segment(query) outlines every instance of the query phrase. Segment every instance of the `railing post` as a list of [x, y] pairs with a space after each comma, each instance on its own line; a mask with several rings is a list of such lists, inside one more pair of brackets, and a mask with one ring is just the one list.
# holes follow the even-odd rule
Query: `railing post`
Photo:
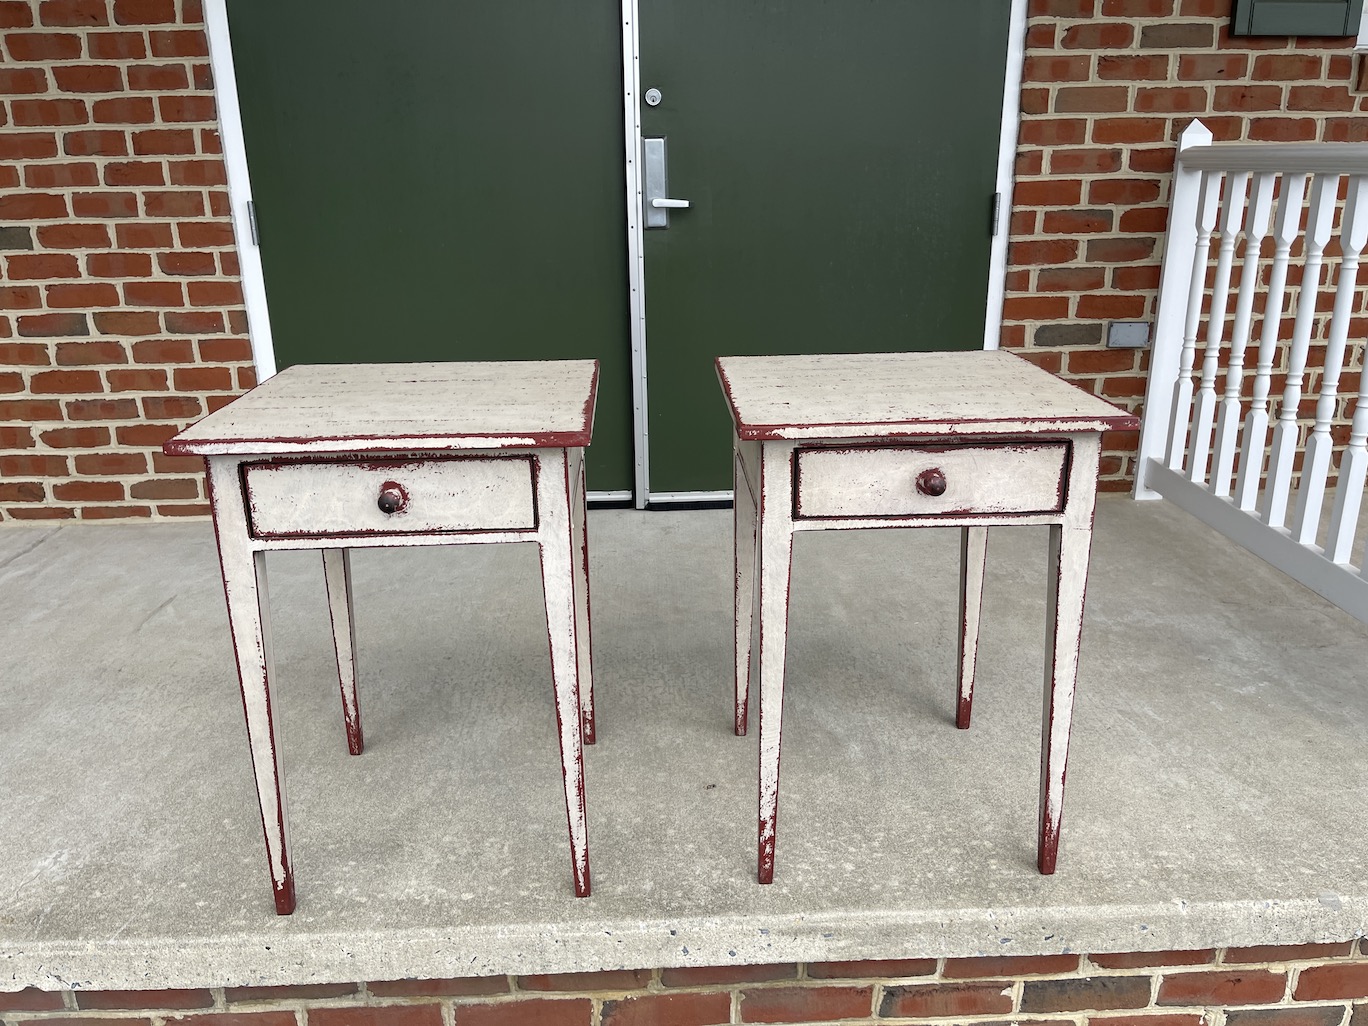
[[1136, 483], [1134, 493], [1136, 499], [1158, 499], [1160, 494], [1145, 485], [1145, 471], [1150, 458], [1163, 458], [1166, 452], [1171, 419], [1174, 412], [1175, 392], [1183, 346], [1183, 337], [1198, 234], [1196, 223], [1197, 207], [1203, 172], [1184, 166], [1184, 154], [1194, 148], [1211, 145], [1213, 134], [1197, 119], [1180, 134], [1153, 336], [1150, 369], [1144, 405], [1141, 435], [1136, 462]]

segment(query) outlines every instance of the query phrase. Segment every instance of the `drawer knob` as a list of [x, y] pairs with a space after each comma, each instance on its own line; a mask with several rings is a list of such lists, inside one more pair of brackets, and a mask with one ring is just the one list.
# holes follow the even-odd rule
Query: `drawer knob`
[[403, 486], [396, 482], [386, 481], [382, 485], [377, 502], [378, 508], [388, 516], [403, 511], [408, 504], [408, 495]]
[[946, 478], [942, 470], [938, 468], [932, 468], [921, 472], [916, 479], [917, 490], [922, 494], [934, 497], [942, 495], [945, 491], [947, 486]]

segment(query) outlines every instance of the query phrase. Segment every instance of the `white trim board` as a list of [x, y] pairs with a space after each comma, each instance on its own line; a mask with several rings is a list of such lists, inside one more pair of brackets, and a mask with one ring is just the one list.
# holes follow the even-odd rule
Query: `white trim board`
[[1011, 0], [1011, 4], [997, 173], [995, 188], [999, 197], [997, 231], [991, 241], [983, 349], [999, 349], [1005, 289], [1020, 115], [1020, 99], [1024, 65], [1028, 9], [1027, 0]]

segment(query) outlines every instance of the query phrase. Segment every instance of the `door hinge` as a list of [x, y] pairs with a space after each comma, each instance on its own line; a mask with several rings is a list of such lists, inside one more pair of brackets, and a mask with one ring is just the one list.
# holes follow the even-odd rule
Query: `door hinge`
[[995, 192], [993, 198], [992, 204], [991, 235], [995, 237], [999, 234], [1000, 228], [1000, 224], [1001, 202], [1002, 196], [1001, 192]]
[[252, 243], [259, 247], [260, 243], [256, 211], [254, 201], [247, 201], [247, 216], [250, 229], [251, 239]]

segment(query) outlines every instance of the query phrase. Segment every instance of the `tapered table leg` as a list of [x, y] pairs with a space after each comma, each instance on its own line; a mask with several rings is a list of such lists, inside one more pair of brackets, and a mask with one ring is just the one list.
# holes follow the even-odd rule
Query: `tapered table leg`
[[961, 557], [959, 602], [960, 628], [958, 639], [956, 727], [966, 729], [970, 726], [976, 665], [988, 536], [987, 527], [972, 526], [961, 528]]
[[349, 549], [324, 548], [322, 554], [326, 586], [335, 650], [348, 748], [351, 755], [362, 755], [364, 743], [357, 687], [355, 656], [355, 632], [352, 601], [352, 582]]
[[749, 692], [752, 652], [752, 618], [756, 557], [756, 503], [746, 476], [739, 441], [734, 450], [734, 729], [736, 736], [744, 736], [748, 729]]
[[758, 879], [762, 885], [773, 882], [775, 863], [781, 731], [792, 542], [792, 502], [791, 447], [780, 444], [765, 444], [761, 450], [758, 531], [758, 554], [754, 606], [758, 620], [758, 634], [753, 663], [760, 690], [759, 746]]
[[590, 618], [589, 553], [587, 537], [587, 497], [583, 450], [579, 450], [576, 459], [578, 463], [578, 478], [571, 518], [573, 532], [575, 605], [577, 628], [577, 662], [583, 736], [583, 743], [590, 745], [596, 743], [596, 727], [592, 664], [592, 646]]
[[257, 792], [277, 914], [288, 915], [295, 909], [295, 888], [289, 849], [287, 811], [280, 734], [275, 718], [271, 679], [272, 653], [264, 552], [254, 551], [249, 543], [246, 515], [237, 478], [237, 463], [230, 458], [209, 458], [209, 492], [213, 514]]
[[574, 582], [576, 548], [572, 530], [570, 465], [565, 450], [542, 451], [537, 482], [541, 566], [572, 863], [575, 896], [584, 897], [591, 893], [584, 782], [582, 712], [579, 690], [578, 624]]

